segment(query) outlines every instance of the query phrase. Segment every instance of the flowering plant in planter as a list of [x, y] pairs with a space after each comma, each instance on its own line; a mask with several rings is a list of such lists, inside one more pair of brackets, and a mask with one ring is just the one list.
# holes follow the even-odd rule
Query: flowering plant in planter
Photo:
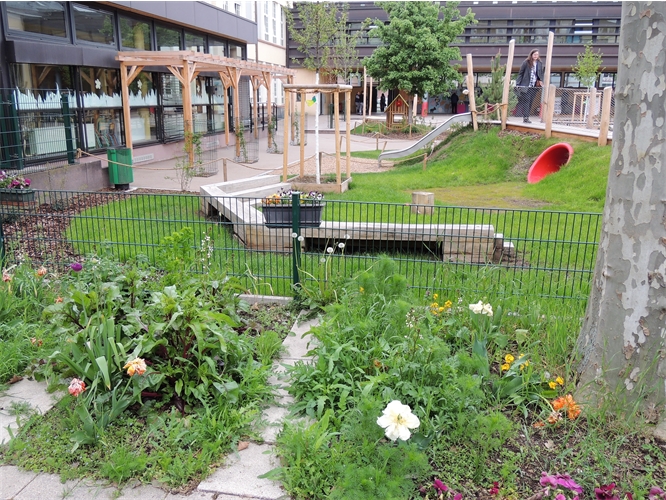
[[[279, 205], [286, 205], [291, 206], [292, 202], [292, 195], [299, 192], [289, 189], [281, 189], [281, 190], [263, 199], [261, 204], [264, 206]], [[320, 205], [323, 198], [323, 194], [317, 191], [312, 191], [308, 192], [300, 192], [300, 203], [302, 205]]]
[[5, 171], [0, 170], [0, 188], [5, 189], [29, 189], [31, 183], [30, 179], [25, 178], [21, 176], [17, 176], [13, 177], [8, 175]]

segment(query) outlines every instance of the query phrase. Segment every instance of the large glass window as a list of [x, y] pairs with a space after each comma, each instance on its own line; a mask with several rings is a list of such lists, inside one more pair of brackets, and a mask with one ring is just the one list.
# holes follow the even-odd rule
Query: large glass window
[[74, 87], [71, 70], [70, 66], [37, 65], [21, 63], [11, 65], [14, 86], [24, 89], [37, 89], [44, 90], [67, 89], [74, 89]]
[[243, 59], [243, 48], [242, 46], [231, 43], [229, 45], [229, 52], [230, 52], [229, 56], [230, 58]]
[[158, 103], [157, 94], [153, 78], [155, 74], [141, 71], [129, 86], [130, 107], [157, 106]]
[[115, 45], [114, 19], [112, 13], [92, 8], [85, 5], [73, 3], [72, 7], [74, 18], [76, 36], [77, 40], [90, 42], [107, 45]]
[[134, 143], [157, 141], [157, 132], [155, 108], [144, 108], [132, 109], [130, 113], [130, 127], [132, 135], [132, 139]]
[[209, 37], [209, 53], [215, 55], [219, 56], [226, 57], [226, 42], [216, 39]]
[[8, 1], [6, 5], [8, 28], [14, 30], [52, 36], [63, 37], [67, 37], [65, 18], [65, 9], [61, 2], [49, 1]]
[[157, 25], [156, 28], [157, 50], [162, 51], [177, 51], [181, 50], [181, 31]]
[[86, 67], [81, 67], [79, 71], [81, 82], [80, 82], [82, 93], [83, 104], [85, 108], [114, 107], [122, 107], [120, 83], [119, 85], [119, 74], [117, 70], [113, 69]]
[[151, 44], [150, 27], [148, 23], [136, 20], [128, 17], [120, 16], [119, 20], [122, 46], [125, 50], [127, 48], [141, 50], [152, 50]]
[[84, 114], [84, 135], [87, 149], [97, 149], [118, 147], [122, 145], [120, 122], [121, 110], [117, 109], [97, 109], [93, 110], [86, 110]]
[[197, 52], [204, 52], [205, 45], [203, 36], [192, 33], [186, 32], [185, 35], [185, 44], [186, 50], [189, 50]]
[[162, 99], [164, 105], [182, 105], [182, 87], [179, 80], [173, 74], [162, 74]]

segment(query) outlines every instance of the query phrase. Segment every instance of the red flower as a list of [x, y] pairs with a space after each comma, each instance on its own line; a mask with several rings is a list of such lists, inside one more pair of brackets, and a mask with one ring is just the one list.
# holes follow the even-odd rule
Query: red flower
[[70, 384], [68, 389], [69, 393], [75, 397], [77, 397], [86, 390], [85, 382], [77, 378], [73, 378]]

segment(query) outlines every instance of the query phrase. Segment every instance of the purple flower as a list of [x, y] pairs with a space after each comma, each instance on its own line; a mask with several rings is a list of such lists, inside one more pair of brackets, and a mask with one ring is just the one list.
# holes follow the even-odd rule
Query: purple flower
[[649, 492], [649, 497], [648, 495], [649, 500], [655, 500], [664, 499], [666, 498], [666, 494], [664, 491], [657, 487], [652, 487]]
[[616, 485], [615, 483], [611, 483], [607, 485], [603, 485], [598, 488], [595, 488], [595, 498], [598, 500], [619, 500], [619, 498], [614, 492]]
[[453, 498], [453, 500], [462, 500], [463, 497], [461, 493], [456, 493]]
[[433, 486], [438, 492], [443, 493], [447, 492], [449, 488], [448, 487], [448, 486], [438, 479], [435, 479]]
[[540, 481], [541, 486], [552, 486], [554, 489], [560, 486], [582, 495], [583, 490], [581, 486], [574, 482], [572, 478], [568, 474], [560, 475], [562, 474], [557, 474], [550, 476], [543, 471]]
[[73, 271], [78, 272], [82, 270], [83, 266], [78, 262], [72, 262], [74, 263], [70, 264], [70, 267]]

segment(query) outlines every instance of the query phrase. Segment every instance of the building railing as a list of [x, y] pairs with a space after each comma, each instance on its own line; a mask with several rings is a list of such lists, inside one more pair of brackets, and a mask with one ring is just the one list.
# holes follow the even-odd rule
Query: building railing
[[89, 262], [86, 257], [92, 253], [106, 253], [122, 260], [132, 259], [141, 253], [158, 267], [163, 261], [164, 237], [186, 229], [197, 272], [204, 270], [206, 256], [199, 253], [206, 235], [212, 240], [211, 263], [241, 278], [248, 292], [292, 296], [295, 282], [329, 287], [332, 278], [353, 276], [373, 266], [383, 254], [396, 260], [398, 271], [421, 293], [432, 289], [582, 299], [587, 298], [593, 272], [601, 223], [601, 214], [484, 208], [470, 208], [333, 201], [326, 200], [322, 209], [323, 221], [319, 227], [289, 223], [286, 227], [265, 224], [260, 198], [212, 198], [193, 195], [143, 194], [123, 192], [94, 192], [35, 191], [24, 200], [0, 198], [0, 245], [6, 266], [27, 259], [50, 266], [64, 268], [74, 261]]

